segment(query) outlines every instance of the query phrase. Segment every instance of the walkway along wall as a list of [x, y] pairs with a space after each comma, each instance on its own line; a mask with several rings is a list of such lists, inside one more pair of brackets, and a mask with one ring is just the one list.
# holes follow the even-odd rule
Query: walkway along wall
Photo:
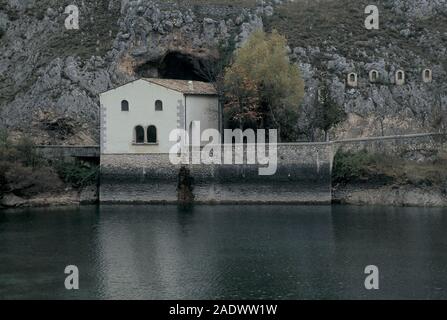
[[333, 155], [339, 150], [348, 151], [356, 151], [365, 150], [371, 153], [390, 154], [394, 156], [409, 160], [413, 159], [422, 161], [427, 155], [447, 152], [447, 134], [433, 133], [428, 133], [424, 134], [419, 134], [401, 135], [380, 137], [362, 138], [339, 140], [333, 142]]
[[73, 161], [76, 159], [81, 159], [85, 160], [98, 161], [100, 157], [100, 150], [99, 146], [68, 146], [46, 145], [38, 145], [34, 147], [38, 154], [48, 160], [60, 160], [68, 162]]

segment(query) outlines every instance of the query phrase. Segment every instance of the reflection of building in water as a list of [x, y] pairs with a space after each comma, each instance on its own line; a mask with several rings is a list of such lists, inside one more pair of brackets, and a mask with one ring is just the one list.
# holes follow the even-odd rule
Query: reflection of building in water
[[[145, 207], [131, 206], [123, 215], [123, 207], [102, 206], [101, 222], [98, 227], [98, 245], [100, 253], [99, 263], [103, 276], [102, 286], [103, 298], [168, 299], [192, 299], [191, 292], [209, 292], [208, 286], [212, 286], [213, 275], [217, 273], [213, 264], [214, 258], [206, 259], [207, 255], [212, 254], [216, 249], [212, 247], [213, 243], [207, 241], [208, 230], [205, 225], [210, 221], [203, 217], [198, 221], [191, 216], [192, 220], [188, 220], [189, 213], [176, 214], [176, 206], [159, 206]], [[197, 267], [203, 265], [203, 270]]]

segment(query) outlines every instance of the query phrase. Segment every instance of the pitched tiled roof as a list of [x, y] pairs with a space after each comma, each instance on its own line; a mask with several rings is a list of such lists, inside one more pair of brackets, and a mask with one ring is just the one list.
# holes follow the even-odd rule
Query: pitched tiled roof
[[217, 95], [217, 92], [214, 86], [210, 83], [203, 82], [199, 81], [179, 80], [173, 79], [164, 79], [148, 78], [144, 78], [144, 80], [173, 90], [178, 91], [184, 94], [201, 95]]

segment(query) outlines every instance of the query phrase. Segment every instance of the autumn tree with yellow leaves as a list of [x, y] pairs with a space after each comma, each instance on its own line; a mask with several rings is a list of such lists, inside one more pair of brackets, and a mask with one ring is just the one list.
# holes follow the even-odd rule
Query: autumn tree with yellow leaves
[[257, 31], [252, 34], [243, 47], [239, 48], [236, 52], [232, 63], [225, 71], [224, 81], [225, 95], [225, 115], [231, 127], [244, 129], [249, 128], [277, 129], [282, 141], [293, 141], [297, 134], [297, 121], [299, 113], [299, 107], [304, 94], [304, 83], [301, 77], [298, 65], [290, 63], [287, 52], [287, 39], [274, 31], [269, 34], [262, 31]]

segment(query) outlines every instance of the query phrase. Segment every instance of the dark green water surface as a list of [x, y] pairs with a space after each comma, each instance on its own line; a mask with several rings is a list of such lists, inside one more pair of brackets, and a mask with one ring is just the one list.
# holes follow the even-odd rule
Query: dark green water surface
[[[447, 209], [332, 206], [198, 206], [187, 212], [172, 206], [94, 206], [78, 208], [29, 209], [0, 212], [0, 299], [32, 298], [37, 299], [223, 299], [404, 299], [447, 299]], [[80, 289], [76, 291], [66, 290], [64, 269], [68, 265], [77, 265], [80, 275]], [[376, 265], [379, 269], [380, 290], [368, 291], [364, 286], [366, 265]]]

